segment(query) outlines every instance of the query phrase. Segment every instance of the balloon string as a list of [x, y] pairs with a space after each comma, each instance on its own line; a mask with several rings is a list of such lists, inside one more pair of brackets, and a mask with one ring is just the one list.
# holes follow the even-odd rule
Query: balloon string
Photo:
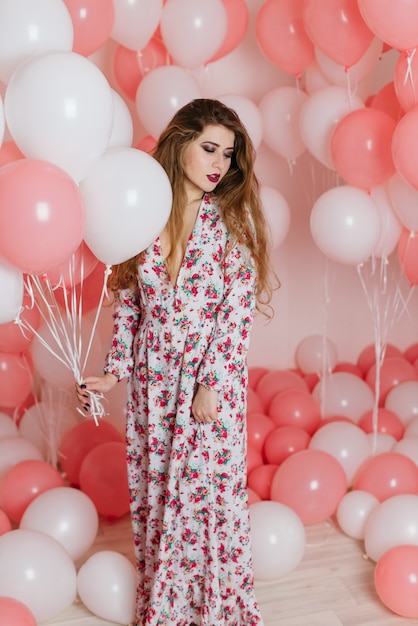
[[412, 89], [414, 90], [414, 82], [412, 68], [412, 63], [414, 56], [416, 52], [416, 48], [413, 49], [406, 52], [407, 62], [407, 68], [405, 73], [404, 82], [403, 84], [406, 85], [408, 79], [410, 80]]

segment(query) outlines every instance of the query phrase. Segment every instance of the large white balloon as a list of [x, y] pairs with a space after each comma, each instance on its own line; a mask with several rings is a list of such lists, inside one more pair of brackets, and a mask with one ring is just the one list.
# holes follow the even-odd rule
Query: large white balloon
[[250, 511], [251, 533], [254, 573], [255, 578], [261, 580], [271, 580], [286, 575], [296, 568], [302, 559], [306, 545], [306, 537], [304, 525], [298, 515], [290, 508], [282, 503], [270, 501], [262, 501], [250, 504]]
[[118, 264], [138, 254], [150, 245], [163, 229], [170, 215], [172, 199], [171, 187], [167, 174], [157, 161], [145, 152], [132, 148], [116, 148], [106, 152], [93, 167], [80, 184], [80, 189], [85, 201], [86, 211], [85, 241], [97, 258], [107, 265]]
[[259, 147], [263, 138], [263, 120], [258, 106], [249, 98], [235, 94], [220, 95], [218, 99], [237, 113], [248, 133], [255, 149]]
[[20, 601], [30, 609], [38, 623], [52, 618], [73, 604], [76, 598], [77, 572], [73, 561], [64, 548], [54, 539], [43, 532], [21, 529], [17, 529], [0, 536], [0, 596], [13, 598]]
[[70, 14], [63, 0], [6, 0], [0, 0], [0, 80], [7, 83], [16, 68], [25, 60], [31, 56], [41, 52], [52, 51], [71, 51], [73, 44], [73, 24]]
[[5, 112], [7, 125], [14, 141], [26, 157], [48, 161], [62, 168], [78, 183], [92, 165], [103, 153], [108, 144], [113, 125], [114, 105], [111, 87], [104, 75], [92, 62], [83, 56], [73, 52], [54, 51], [31, 57], [19, 66], [10, 78], [5, 97]]
[[94, 614], [103, 619], [122, 624], [132, 623], [135, 618], [136, 574], [134, 566], [127, 557], [115, 551], [106, 550], [94, 553], [80, 568], [77, 578], [77, 585], [79, 596], [86, 607]]
[[83, 556], [92, 545], [97, 535], [99, 520], [96, 508], [91, 499], [84, 493], [77, 489], [65, 486], [49, 489], [38, 495], [27, 507], [20, 521], [20, 528], [23, 529], [42, 532], [50, 536], [62, 545], [74, 561]]
[[366, 261], [371, 255], [379, 242], [381, 227], [381, 220], [377, 206], [367, 192], [349, 185], [344, 185], [329, 189], [320, 196], [313, 205], [310, 220], [311, 234], [318, 248], [328, 257], [338, 262], [351, 265], [357, 265]]
[[374, 403], [374, 394], [370, 387], [364, 380], [349, 372], [332, 372], [321, 379], [315, 386], [312, 392], [314, 396], [320, 404], [322, 412], [324, 418], [335, 416], [337, 415], [347, 417], [357, 423], [363, 414], [368, 411], [373, 409]]
[[198, 83], [186, 69], [176, 66], [160, 66], [147, 73], [139, 84], [136, 94], [135, 106], [140, 121], [148, 133], [153, 137], [157, 139], [175, 114], [180, 108], [192, 100], [201, 97], [201, 92]]
[[113, 0], [115, 14], [114, 21], [111, 33], [111, 38], [126, 48], [137, 51], [142, 50], [150, 40], [154, 33], [160, 21], [163, 4], [163, 0], [129, 0]]
[[189, 69], [202, 66], [214, 56], [221, 46], [227, 33], [227, 12], [221, 0], [167, 0], [162, 11], [160, 26], [163, 41], [175, 64]]

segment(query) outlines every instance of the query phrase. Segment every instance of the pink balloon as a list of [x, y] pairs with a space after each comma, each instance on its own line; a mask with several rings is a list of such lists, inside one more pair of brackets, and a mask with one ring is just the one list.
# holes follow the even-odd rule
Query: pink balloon
[[248, 372], [248, 380], [249, 390], [255, 391], [257, 385], [261, 379], [269, 370], [268, 368], [260, 366], [257, 367], [249, 367]]
[[415, 138], [418, 131], [418, 107], [408, 111], [397, 124], [393, 137], [392, 146], [392, 155], [396, 170], [405, 181], [414, 188], [418, 190], [418, 174], [414, 165], [418, 156], [418, 147]]
[[[380, 369], [379, 376], [379, 405], [383, 407], [388, 393], [396, 386], [402, 382], [413, 381], [418, 380], [418, 373], [415, 367], [403, 357], [395, 357], [385, 357]], [[365, 378], [365, 380], [372, 390], [375, 390], [377, 372], [376, 363], [369, 370]]]
[[314, 58], [314, 46], [306, 31], [303, 19], [303, 0], [267, 0], [261, 7], [256, 18], [256, 37], [258, 45], [267, 59], [289, 74], [300, 75]]
[[366, 460], [360, 467], [355, 477], [352, 488], [370, 492], [382, 502], [394, 496], [404, 494], [417, 494], [418, 490], [418, 468], [412, 460], [407, 457], [395, 452], [391, 452], [381, 453]]
[[33, 614], [25, 604], [13, 598], [5, 597], [0, 597], [0, 622], [6, 626], [36, 626], [37, 623]]
[[399, 441], [403, 436], [405, 428], [403, 423], [396, 413], [382, 407], [378, 407], [376, 425], [374, 423], [374, 411], [368, 411], [359, 420], [358, 425], [364, 432], [369, 433], [377, 432], [389, 434], [397, 440]]
[[339, 502], [347, 490], [347, 481], [345, 473], [339, 462], [331, 455], [323, 451], [307, 449], [294, 454], [286, 459], [280, 466], [274, 476], [271, 488], [271, 496], [272, 500], [283, 503], [295, 511], [300, 518], [304, 525], [314, 524], [325, 520], [335, 513]]
[[15, 407], [23, 403], [27, 397], [31, 389], [33, 381], [33, 363], [28, 353], [14, 353], [0, 352], [0, 406], [5, 407]]
[[19, 159], [23, 159], [26, 157], [22, 153], [17, 146], [13, 140], [7, 140], [9, 141], [4, 141], [0, 148], [0, 166], [1, 166]]
[[259, 466], [263, 465], [263, 457], [261, 452], [257, 448], [250, 444], [248, 444], [247, 449], [247, 455], [246, 459], [247, 467], [247, 476], [255, 468]]
[[263, 405], [264, 410], [267, 412], [271, 401], [276, 394], [288, 388], [298, 388], [307, 391], [308, 389], [306, 384], [302, 377], [287, 368], [282, 370], [273, 370], [266, 373], [259, 381], [256, 388], [256, 391]]
[[394, 76], [394, 89], [398, 104], [404, 112], [412, 109], [418, 105], [418, 93], [416, 89], [416, 82], [418, 79], [418, 66], [415, 57], [416, 55], [410, 51], [404, 51], [399, 56], [395, 67]]
[[326, 256], [340, 263], [354, 265], [364, 262], [371, 256], [379, 240], [381, 225], [379, 210], [370, 196], [366, 191], [357, 187], [348, 185], [343, 185], [326, 190], [316, 201], [311, 211], [310, 222], [311, 233], [317, 246]]
[[368, 190], [382, 184], [395, 173], [395, 169], [391, 153], [392, 139], [395, 131], [396, 123], [394, 119], [386, 113], [378, 109], [365, 108], [354, 111], [346, 115], [336, 126], [331, 137], [331, 153], [335, 167], [340, 174], [348, 183], [360, 188]]
[[[55, 299], [59, 306], [65, 311], [67, 306], [74, 298], [77, 306], [81, 306], [81, 311], [83, 316], [89, 312], [95, 310], [99, 307], [104, 285], [106, 267], [104, 263], [100, 262], [94, 257], [96, 261], [93, 269], [89, 272], [87, 276], [77, 284], [69, 289], [59, 288], [55, 290]], [[105, 306], [110, 304], [112, 295], [105, 295], [101, 306]]]
[[45, 491], [52, 488], [64, 486], [64, 480], [58, 470], [48, 463], [42, 460], [26, 460], [18, 463], [10, 468], [1, 476], [0, 483], [0, 500], [5, 511], [10, 518], [15, 522], [19, 524], [22, 516], [29, 504], [39, 495]]
[[366, 23], [376, 36], [394, 48], [401, 50], [409, 50], [418, 46], [418, 34], [415, 26], [418, 20], [418, 7], [415, 2], [408, 0], [399, 0], [395, 3], [391, 0], [358, 0], [358, 7], [363, 18]]
[[252, 446], [257, 450], [262, 453], [266, 436], [276, 427], [272, 419], [266, 415], [260, 412], [249, 412], [247, 415], [247, 436], [248, 444]]
[[268, 414], [272, 419], [276, 426], [296, 426], [303, 429], [310, 435], [314, 433], [320, 424], [321, 418], [321, 413], [320, 406], [316, 398], [302, 389], [289, 389], [276, 394], [269, 405]]
[[[0, 511], [0, 536], [12, 530], [12, 524], [9, 518], [5, 512], [1, 508]], [[0, 611], [0, 615], [1, 617], [1, 613]]]
[[264, 455], [268, 463], [272, 464], [279, 465], [286, 459], [292, 455], [308, 448], [310, 436], [306, 431], [297, 426], [291, 425], [278, 427], [271, 431], [266, 437], [264, 445]]
[[245, 0], [222, 0], [227, 16], [227, 30], [222, 44], [215, 54], [209, 59], [208, 63], [211, 63], [225, 56], [237, 48], [243, 39], [247, 31], [249, 20], [249, 14], [248, 7]]
[[[363, 376], [365, 376], [371, 367], [375, 364], [376, 360], [376, 349], [375, 344], [369, 344], [361, 351], [359, 355], [357, 360], [357, 364], [361, 371]], [[389, 343], [385, 345], [385, 357], [402, 357], [402, 351], [396, 346]]]
[[373, 33], [366, 24], [361, 15], [356, 2], [352, 0], [306, 0], [304, 4], [303, 17], [307, 33], [317, 48], [321, 50], [332, 59], [343, 66], [348, 67], [358, 62], [370, 45], [374, 37]]
[[279, 465], [269, 464], [264, 464], [256, 467], [248, 474], [248, 486], [256, 492], [262, 500], [270, 500], [270, 494], [273, 477]]
[[11, 264], [23, 272], [37, 274], [42, 273], [66, 261], [82, 242], [85, 210], [79, 189], [73, 179], [60, 168], [50, 162], [28, 159], [11, 162], [0, 169], [0, 203], [5, 209], [0, 214], [0, 255]]
[[369, 46], [358, 62], [348, 68], [336, 62], [318, 48], [315, 49], [315, 54], [316, 60], [322, 72], [329, 81], [333, 84], [343, 86], [347, 86], [347, 80], [350, 85], [356, 85], [356, 94], [364, 100], [370, 94], [371, 86], [371, 76], [382, 54], [383, 43], [380, 39], [374, 38]]
[[66, 6], [70, 14], [74, 32], [73, 51], [83, 55], [88, 56], [102, 47], [109, 38], [112, 30], [115, 14], [113, 0], [64, 0]]
[[71, 257], [57, 267], [52, 268], [48, 271], [46, 276], [53, 288], [59, 285], [66, 288], [70, 288], [78, 284], [83, 281], [91, 274], [98, 263], [98, 260], [88, 247], [86, 243], [82, 241]]
[[81, 465], [85, 457], [91, 450], [97, 446], [107, 442], [122, 442], [122, 437], [115, 427], [107, 421], [101, 421], [97, 427], [92, 419], [80, 422], [64, 435], [59, 448], [60, 463], [67, 480], [73, 486], [79, 486], [80, 482], [79, 474]]
[[[0, 352], [20, 353], [25, 351], [33, 340], [34, 335], [31, 330], [25, 330], [23, 333], [19, 325], [12, 321], [8, 323], [0, 325]], [[38, 307], [34, 303], [28, 294], [23, 295], [22, 310], [19, 315], [20, 319], [26, 324], [28, 324], [36, 331], [40, 322], [40, 315]]]
[[117, 84], [123, 94], [133, 101], [135, 101], [136, 93], [139, 84], [144, 76], [149, 72], [158, 67], [166, 65], [170, 62], [170, 57], [163, 43], [158, 37], [154, 36], [150, 40], [141, 51], [131, 50], [120, 45], [116, 49], [113, 56], [112, 71]]
[[248, 504], [250, 505], [256, 502], [262, 501], [259, 495], [252, 489], [249, 487], [247, 488], [248, 494]]
[[99, 514], [109, 519], [115, 519], [123, 516], [129, 511], [130, 503], [126, 459], [126, 447], [123, 442], [111, 441], [97, 446], [88, 452], [81, 463], [79, 476], [80, 488], [93, 501]]
[[370, 107], [379, 109], [390, 115], [397, 122], [400, 120], [404, 113], [397, 97], [395, 87], [394, 81], [391, 81], [383, 86], [372, 98], [370, 103]]
[[418, 601], [416, 580], [418, 579], [418, 546], [408, 545], [400, 545], [392, 548], [382, 555], [376, 566], [374, 574], [374, 581], [376, 590], [379, 597], [383, 604], [391, 611], [403, 617], [410, 618], [418, 618]]

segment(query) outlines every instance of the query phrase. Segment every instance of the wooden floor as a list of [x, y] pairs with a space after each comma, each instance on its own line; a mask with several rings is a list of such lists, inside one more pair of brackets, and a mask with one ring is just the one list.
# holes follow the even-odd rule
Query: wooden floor
[[[354, 540], [343, 534], [335, 524], [329, 522], [306, 527], [307, 542], [303, 559], [296, 569], [278, 580], [256, 583], [257, 597], [261, 607], [265, 626], [406, 626], [418, 624], [418, 620], [402, 618], [387, 610], [376, 595], [373, 578], [375, 564], [363, 556], [363, 542]], [[95, 544], [80, 562], [77, 567], [94, 552], [107, 549], [116, 550], [131, 558], [130, 520], [128, 516], [111, 524], [102, 522]], [[53, 619], [43, 622], [43, 626], [114, 626], [114, 622], [103, 620], [91, 614], [82, 603], [78, 602]]]

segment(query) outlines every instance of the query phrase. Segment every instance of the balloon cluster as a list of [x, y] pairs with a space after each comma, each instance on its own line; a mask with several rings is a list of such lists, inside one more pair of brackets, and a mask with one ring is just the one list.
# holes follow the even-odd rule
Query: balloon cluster
[[135, 610], [136, 576], [133, 564], [126, 556], [112, 550], [97, 550], [89, 554], [98, 534], [100, 516], [108, 520], [115, 520], [129, 511], [129, 502], [125, 447], [119, 432], [109, 422], [102, 422], [99, 429], [92, 420], [73, 425], [62, 438], [59, 450], [60, 470], [45, 460], [40, 448], [24, 437], [22, 429], [6, 415], [0, 413], [0, 575], [0, 621], [14, 626], [30, 626], [53, 617], [73, 604], [77, 596], [92, 613], [104, 619], [123, 624], [133, 621]]
[[400, 615], [418, 618], [418, 610], [414, 582], [418, 573], [415, 557], [418, 546], [418, 438], [418, 347], [414, 343], [404, 353], [389, 343], [381, 370], [381, 394], [375, 395], [376, 370], [375, 349], [372, 344], [363, 349], [356, 363], [338, 362], [335, 346], [320, 336], [312, 335], [301, 341], [295, 355], [296, 369], [271, 370], [261, 367], [250, 368], [247, 422], [248, 444], [247, 468], [255, 574], [260, 579], [277, 578], [294, 569], [302, 559], [306, 543], [304, 527], [333, 519], [341, 530], [350, 537], [363, 540], [366, 557], [376, 562], [374, 581], [378, 595], [387, 607]]

